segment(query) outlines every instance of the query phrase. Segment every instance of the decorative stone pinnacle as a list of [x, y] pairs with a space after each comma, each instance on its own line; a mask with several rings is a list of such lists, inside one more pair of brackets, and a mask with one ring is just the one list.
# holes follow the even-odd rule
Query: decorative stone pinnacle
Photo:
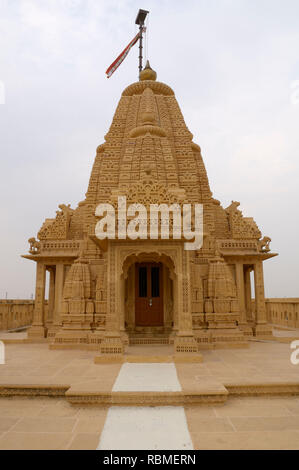
[[149, 60], [148, 59], [144, 68], [140, 73], [139, 75], [139, 79], [140, 81], [147, 80], [151, 80], [155, 81], [157, 77], [157, 74], [150, 66]]

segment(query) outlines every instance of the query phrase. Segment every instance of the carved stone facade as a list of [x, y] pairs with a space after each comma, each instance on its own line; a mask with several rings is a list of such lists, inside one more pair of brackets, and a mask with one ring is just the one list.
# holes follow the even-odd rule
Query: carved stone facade
[[[36, 262], [36, 291], [33, 323], [28, 335], [35, 338], [49, 336], [52, 340], [51, 348], [89, 348], [98, 350], [102, 354], [118, 355], [123, 353], [127, 344], [171, 343], [177, 355], [192, 355], [202, 348], [244, 346], [249, 335], [268, 337], [272, 334], [267, 319], [264, 292], [263, 261], [274, 256], [269, 249], [269, 237], [263, 237], [253, 219], [244, 216], [238, 208], [240, 203], [235, 201], [225, 209], [212, 195], [199, 146], [192, 141], [193, 137], [186, 125], [173, 91], [168, 85], [156, 81], [156, 75], [148, 65], [140, 75], [140, 81], [127, 87], [123, 92], [104, 143], [98, 147], [85, 199], [74, 210], [64, 204], [59, 206], [55, 219], [46, 219], [38, 234], [38, 240], [30, 239], [30, 255], [23, 256]], [[118, 196], [126, 196], [128, 203], [144, 204], [148, 211], [149, 204], [203, 204], [204, 237], [202, 249], [195, 251], [184, 250], [184, 240], [170, 239], [132, 239], [99, 240], [94, 233], [97, 222], [96, 207], [101, 203], [109, 203], [116, 208]], [[136, 264], [155, 263], [161, 267], [163, 298], [163, 320], [160, 326], [139, 327], [136, 323]], [[49, 314], [45, 320], [45, 282], [47, 272], [49, 276]], [[256, 309], [252, 309], [251, 273], [253, 271]]]

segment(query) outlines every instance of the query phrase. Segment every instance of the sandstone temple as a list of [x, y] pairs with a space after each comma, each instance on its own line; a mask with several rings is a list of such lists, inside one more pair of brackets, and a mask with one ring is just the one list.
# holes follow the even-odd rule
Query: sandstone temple
[[[266, 338], [273, 334], [267, 320], [264, 292], [263, 262], [277, 254], [270, 252], [270, 238], [262, 235], [253, 218], [244, 216], [235, 200], [225, 209], [212, 194], [200, 149], [187, 127], [173, 90], [167, 85], [156, 80], [156, 74], [148, 63], [140, 73], [139, 81], [128, 86], [122, 94], [104, 143], [98, 146], [85, 199], [74, 209], [69, 205], [61, 204], [55, 218], [45, 220], [36, 238], [29, 238], [30, 254], [23, 257], [36, 262], [36, 287], [33, 320], [27, 336], [33, 340], [48, 337], [52, 348], [83, 348], [96, 350], [100, 356], [121, 356], [129, 344], [171, 344], [177, 357], [200, 355], [200, 349], [231, 347], [243, 347], [251, 336]], [[126, 196], [128, 203], [142, 204], [147, 208], [152, 204], [199, 203], [203, 205], [203, 247], [193, 251], [184, 250], [184, 239], [98, 239], [94, 233], [98, 219], [96, 209], [99, 203], [108, 203], [115, 207], [118, 196]], [[46, 275], [49, 279], [49, 289], [46, 295]]]

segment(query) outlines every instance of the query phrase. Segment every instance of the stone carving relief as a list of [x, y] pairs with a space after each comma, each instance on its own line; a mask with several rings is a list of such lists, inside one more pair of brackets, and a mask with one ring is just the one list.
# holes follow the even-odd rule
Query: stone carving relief
[[29, 240], [28, 238], [29, 245], [30, 243], [29, 252], [31, 254], [38, 254], [40, 253], [40, 249], [41, 245], [40, 242], [33, 237], [32, 236]]
[[38, 234], [38, 238], [41, 240], [51, 240], [68, 239], [68, 233], [70, 222], [71, 217], [74, 211], [71, 209], [70, 205], [61, 204], [59, 207], [60, 210], [56, 211], [56, 219], [46, 219]]
[[262, 252], [267, 252], [271, 251], [270, 246], [271, 238], [267, 236], [265, 236], [260, 240], [258, 242], [259, 250]]
[[229, 222], [231, 234], [232, 238], [237, 239], [258, 239], [261, 237], [261, 233], [258, 227], [253, 218], [249, 217], [244, 217], [242, 213], [238, 208], [241, 202], [233, 201], [225, 210], [229, 218]]

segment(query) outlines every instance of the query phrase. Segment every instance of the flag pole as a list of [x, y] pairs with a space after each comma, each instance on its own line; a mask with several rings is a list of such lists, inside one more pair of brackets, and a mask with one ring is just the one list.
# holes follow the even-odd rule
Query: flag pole
[[140, 9], [137, 15], [136, 19], [135, 24], [139, 25], [139, 64], [138, 68], [140, 73], [143, 67], [143, 36], [142, 36], [145, 18], [149, 12], [145, 10]]

